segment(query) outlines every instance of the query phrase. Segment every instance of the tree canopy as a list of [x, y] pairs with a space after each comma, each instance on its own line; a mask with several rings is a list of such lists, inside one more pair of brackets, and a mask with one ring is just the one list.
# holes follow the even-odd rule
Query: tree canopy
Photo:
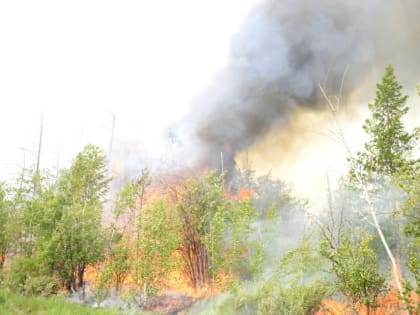
[[406, 103], [408, 96], [402, 94], [402, 87], [398, 82], [394, 74], [394, 69], [392, 65], [388, 65], [386, 69], [381, 81], [377, 86], [376, 96], [373, 102], [368, 105], [371, 115], [365, 122], [363, 128], [369, 137], [368, 141], [363, 152], [358, 152], [358, 163], [363, 171], [367, 173], [376, 173], [388, 176], [396, 174], [406, 163], [409, 158], [413, 148], [412, 140], [414, 135], [407, 132], [402, 119], [409, 109]]

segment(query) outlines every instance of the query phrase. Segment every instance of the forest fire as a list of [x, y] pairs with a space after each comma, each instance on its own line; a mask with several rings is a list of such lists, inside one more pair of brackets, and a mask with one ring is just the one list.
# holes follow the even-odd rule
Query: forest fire
[[[404, 303], [398, 296], [398, 291], [394, 289], [388, 293], [380, 297], [377, 302], [377, 307], [372, 308], [367, 310], [366, 306], [362, 305], [353, 305], [345, 302], [341, 302], [329, 299], [323, 300], [320, 305], [318, 310], [314, 315], [335, 315], [352, 314], [354, 311], [361, 315], [388, 315], [395, 314], [410, 315], [411, 313], [407, 311], [404, 311], [405, 307]], [[416, 304], [419, 300], [415, 294], [412, 294], [410, 298], [414, 312], [415, 312], [416, 308]]]
[[162, 292], [167, 291], [176, 291], [182, 293], [191, 297], [195, 299], [195, 300], [217, 295], [221, 293], [224, 288], [233, 280], [232, 276], [225, 275], [221, 272], [216, 275], [214, 280], [199, 289], [191, 285], [191, 282], [188, 276], [187, 277], [183, 271], [176, 270], [169, 273], [162, 281], [164, 288], [162, 288]]
[[[212, 64], [199, 41], [210, 42], [214, 30], [225, 31], [219, 20], [232, 1], [223, 1], [208, 26], [199, 25], [203, 17], [194, 14], [206, 2], [186, 1], [165, 3], [149, 15], [150, 23], [143, 21], [128, 3], [119, 11], [98, 2], [91, 12], [79, 6], [62, 25], [58, 14], [33, 33], [29, 24], [22, 28], [14, 17], [5, 30], [19, 30], [21, 36], [12, 36], [10, 54], [0, 61], [16, 56], [2, 91], [12, 90], [9, 106], [19, 108], [20, 96], [30, 96], [40, 103], [49, 98], [51, 103], [62, 102], [71, 112], [73, 101], [81, 103], [82, 113], [88, 101], [104, 112], [115, 109], [99, 133], [81, 113], [75, 113], [88, 127], [74, 146], [74, 158], [64, 157], [48, 169], [45, 147], [42, 116], [36, 155], [23, 148], [23, 165], [9, 181], [0, 179], [0, 296], [4, 289], [23, 297], [62, 295], [92, 307], [112, 307], [128, 314], [147, 313], [194, 315], [281, 315], [308, 314], [412, 315], [419, 312], [420, 268], [420, 170], [418, 121], [406, 129], [405, 122], [417, 115], [406, 115], [419, 96], [420, 0], [324, 0], [320, 1], [288, 0], [250, 0], [254, 6], [235, 27], [236, 32], [224, 45], [222, 68], [214, 67], [211, 83], [186, 70], [191, 66]], [[87, 20], [89, 37], [69, 36], [80, 23], [70, 23], [79, 12], [76, 21]], [[78, 75], [69, 81], [57, 79], [56, 89], [38, 79], [41, 72], [50, 77]], [[177, 79], [188, 72], [189, 80], [185, 90], [179, 88]], [[119, 26], [157, 32], [128, 34], [126, 29], [116, 30]], [[305, 187], [320, 201], [317, 206], [306, 200]], [[110, 70], [107, 51], [121, 57]], [[43, 55], [52, 60], [50, 71], [44, 71]], [[107, 86], [93, 77], [98, 73], [112, 83]], [[92, 110], [92, 118], [101, 125], [99, 110]], [[318, 171], [324, 178], [314, 183], [309, 179]], [[36, 64], [34, 74], [27, 74], [28, 62]], [[128, 65], [122, 62], [131, 51], [135, 56]], [[183, 34], [194, 30], [193, 37], [183, 41]], [[186, 22], [183, 14], [192, 11], [194, 17]], [[232, 11], [246, 1], [235, 0]], [[73, 47], [74, 39], [88, 47]], [[72, 54], [65, 59], [60, 53], [64, 49]], [[125, 97], [146, 93], [144, 99]], [[44, 84], [43, 89], [34, 89], [38, 80]], [[103, 134], [108, 123], [112, 123], [109, 134]], [[53, 41], [52, 50], [41, 47]], [[90, 48], [101, 43], [97, 54]], [[0, 298], [0, 309], [9, 302]], [[58, 67], [70, 63], [72, 70]], [[195, 58], [183, 58], [188, 51]], [[57, 119], [56, 128], [65, 129]], [[70, 115], [65, 119], [76, 126]], [[119, 24], [115, 13], [125, 21]], [[26, 47], [13, 46], [26, 41]], [[346, 128], [358, 128], [358, 134]]]
[[[123, 232], [131, 231], [122, 240], [128, 250], [126, 260], [132, 264], [134, 268], [129, 268], [107, 275], [106, 269], [119, 263], [120, 256], [113, 256], [111, 249], [105, 262], [95, 266], [89, 265], [86, 269], [84, 278], [87, 285], [87, 289], [91, 291], [104, 286], [110, 288], [113, 282], [116, 287], [117, 291], [138, 290], [140, 296], [145, 293], [137, 288], [147, 285], [153, 287], [153, 294], [144, 301], [145, 308], [166, 313], [165, 309], [175, 310], [184, 308], [194, 301], [220, 294], [236, 277], [232, 272], [221, 269], [210, 271], [214, 253], [210, 251], [201, 234], [189, 223], [192, 218], [188, 211], [191, 203], [208, 189], [208, 184], [217, 185], [212, 188], [220, 200], [220, 204], [234, 204], [248, 200], [252, 197], [253, 191], [247, 188], [241, 187], [233, 195], [222, 186], [223, 180], [213, 174], [208, 178], [209, 183], [199, 181], [195, 183], [183, 172], [177, 175], [163, 176], [158, 177], [152, 185], [149, 181], [148, 174], [145, 170], [140, 177], [129, 184], [128, 188], [134, 188], [133, 193], [134, 199], [130, 199], [126, 212], [121, 212], [115, 221], [108, 224], [116, 236]], [[181, 218], [181, 228], [172, 235], [180, 240], [177, 247], [168, 252], [166, 259], [170, 262], [171, 267], [164, 272], [155, 269], [154, 265], [158, 266], [164, 264], [161, 255], [154, 247], [159, 246], [161, 235], [156, 235], [147, 230], [147, 226], [141, 227], [132, 223], [152, 220], [150, 209], [160, 198], [164, 198], [167, 209], [162, 215], [167, 216], [169, 212]], [[140, 238], [160, 238], [153, 243], [153, 247], [142, 247]], [[199, 178], [207, 176], [205, 171], [201, 171], [199, 175], [195, 174], [193, 178]], [[198, 195], [190, 190], [195, 184], [200, 191]], [[138, 276], [137, 272], [141, 273], [148, 272], [152, 275]], [[227, 260], [232, 255], [226, 253]], [[242, 256], [246, 257], [245, 249]]]
[[240, 200], [249, 199], [253, 196], [254, 192], [253, 193], [252, 189], [244, 187], [240, 187], [238, 191], [237, 195]]
[[[420, 300], [415, 292], [408, 292], [405, 298], [400, 297], [395, 280], [391, 272], [392, 284], [392, 288], [387, 292], [379, 296], [374, 306], [369, 308], [365, 305], [361, 304], [351, 304], [347, 302], [339, 301], [330, 299], [326, 299], [321, 302], [319, 309], [314, 315], [338, 315], [356, 312], [361, 315], [388, 315], [395, 314], [408, 315], [417, 314]], [[398, 271], [401, 276], [401, 266], [398, 260]]]

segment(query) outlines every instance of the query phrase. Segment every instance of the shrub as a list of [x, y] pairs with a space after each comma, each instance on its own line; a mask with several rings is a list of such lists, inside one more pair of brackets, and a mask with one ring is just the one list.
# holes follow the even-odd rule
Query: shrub
[[57, 281], [46, 267], [39, 263], [35, 257], [17, 256], [13, 259], [10, 269], [5, 278], [5, 284], [13, 291], [32, 296], [39, 295], [48, 295], [54, 292], [57, 286]]

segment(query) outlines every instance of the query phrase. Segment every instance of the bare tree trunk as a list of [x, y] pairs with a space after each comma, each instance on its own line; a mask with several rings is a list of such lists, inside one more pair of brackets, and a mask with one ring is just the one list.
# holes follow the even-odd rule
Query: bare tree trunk
[[40, 161], [42, 145], [43, 131], [43, 113], [41, 116], [40, 130], [39, 134], [39, 138], [37, 154], [37, 159], [36, 163], [35, 172], [33, 180], [33, 185], [34, 193], [37, 194], [40, 188]]
[[6, 251], [2, 253], [0, 253], [0, 270], [4, 269], [3, 268], [6, 256]]
[[143, 285], [143, 307], [146, 308], [147, 306], [148, 295], [147, 292], [147, 285], [146, 281]]
[[79, 264], [78, 263], [77, 270], [77, 283], [78, 289], [83, 288], [84, 288], [84, 275], [86, 267], [87, 266], [83, 263]]
[[184, 242], [183, 246], [181, 248], [187, 267], [187, 274], [190, 280], [192, 286], [197, 289], [201, 288], [206, 285], [209, 281], [209, 273], [208, 254], [207, 250], [204, 245], [198, 240], [189, 240]]
[[77, 291], [76, 277], [74, 273], [74, 271], [71, 275], [71, 290], [73, 293]]
[[70, 279], [66, 279], [65, 281], [64, 279], [64, 286], [67, 292], [71, 292], [72, 290], [72, 285], [71, 281], [68, 280]]

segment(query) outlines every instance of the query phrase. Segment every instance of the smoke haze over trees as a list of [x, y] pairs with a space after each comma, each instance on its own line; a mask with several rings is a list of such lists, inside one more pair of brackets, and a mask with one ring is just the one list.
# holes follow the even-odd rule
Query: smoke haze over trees
[[213, 84], [197, 99], [194, 114], [188, 117], [203, 148], [203, 159], [211, 161], [216, 167], [219, 160], [218, 152], [225, 151], [226, 144], [232, 147], [233, 152], [229, 152], [230, 159], [237, 152], [245, 149], [262, 138], [273, 125], [287, 126], [296, 108], [325, 109], [318, 85], [323, 84], [329, 92], [337, 95], [344, 71], [349, 67], [341, 95], [344, 100], [355, 90], [367, 84], [372, 85], [372, 76], [381, 72], [385, 65], [391, 62], [397, 65], [397, 70], [401, 72], [402, 82], [415, 82], [420, 66], [416, 61], [420, 53], [420, 21], [419, 17], [420, 5], [417, 0], [389, 1], [310, 1], [274, 1], [266, 0], [258, 4], [243, 22], [242, 26], [231, 42], [230, 64], [219, 75]]
[[[159, 143], [151, 141], [158, 157], [150, 163], [136, 137], [155, 139], [156, 126], [181, 109], [175, 92], [185, 64], [178, 50], [182, 33], [194, 27], [194, 23], [178, 28], [174, 24], [184, 7], [170, 2], [151, 19], [161, 28], [152, 38], [163, 45], [148, 47], [152, 54], [141, 55], [142, 60], [157, 54], [149, 79], [158, 83], [154, 90], [134, 79], [124, 91], [148, 92], [160, 102], [169, 100], [168, 112], [156, 110], [155, 104], [130, 100], [114, 91], [115, 107], [135, 124], [149, 127], [141, 135], [114, 112], [105, 112], [109, 123], [100, 127], [102, 142], [83, 146], [84, 129], [80, 131], [79, 151], [65, 167], [58, 162], [46, 168], [45, 137], [51, 131], [41, 122], [36, 155], [23, 148], [23, 165], [12, 165], [19, 170], [9, 179], [0, 178], [0, 311], [5, 303], [3, 296], [62, 296], [97, 307], [113, 305], [124, 313], [197, 314], [318, 315], [356, 313], [371, 315], [405, 313], [417, 315], [420, 309], [420, 192], [419, 127], [408, 131], [405, 121], [420, 101], [420, 2], [416, 0], [363, 1], [359, 0], [261, 0], [248, 13], [230, 42], [229, 58], [209, 86], [191, 101], [192, 107], [164, 131], [165, 156], [160, 156]], [[292, 147], [303, 150], [314, 144], [301, 140], [303, 131], [295, 127], [296, 121], [304, 125], [308, 113], [321, 120], [328, 114], [335, 128], [328, 135], [344, 147], [347, 159], [340, 181], [334, 182], [326, 174], [327, 190], [319, 183], [308, 186], [318, 197], [327, 196], [327, 202], [319, 209], [297, 197], [287, 183], [268, 172], [263, 175], [254, 168], [251, 151], [267, 137], [285, 139], [279, 154], [274, 140], [262, 154], [267, 161], [298, 167], [297, 184], [305, 186], [311, 173], [324, 168], [308, 154], [304, 158], [316, 167], [307, 172], [296, 160]], [[368, 116], [366, 120], [354, 116], [367, 139], [363, 150], [349, 145], [338, 118], [341, 110], [359, 108], [361, 103]], [[91, 90], [87, 80], [74, 90], [63, 88], [58, 94], [76, 94], [76, 100], [92, 94], [82, 94], [81, 89]], [[117, 20], [108, 26], [108, 14], [102, 14], [103, 34], [119, 38], [123, 32], [112, 32]], [[206, 32], [198, 31], [191, 47], [206, 40]], [[150, 108], [150, 113], [137, 116], [140, 111], [127, 111], [130, 106]], [[103, 117], [93, 110], [92, 121], [100, 126]], [[165, 41], [172, 25], [180, 35]], [[98, 103], [109, 95], [105, 84], [98, 99]], [[97, 7], [89, 7], [83, 21], [95, 21], [88, 13]], [[137, 21], [136, 11], [130, 12], [128, 21]], [[119, 138], [124, 127], [131, 140]], [[338, 150], [324, 153], [338, 160]], [[120, 50], [136, 55], [129, 45]], [[103, 70], [102, 75], [114, 79], [114, 75]], [[316, 131], [322, 134], [324, 125], [319, 123]], [[240, 157], [245, 160], [240, 168], [236, 164]], [[213, 19], [210, 27], [216, 28], [218, 20]], [[171, 68], [168, 60], [180, 62]], [[131, 72], [143, 70], [136, 64]], [[124, 86], [123, 75], [116, 77]], [[80, 102], [81, 108], [92, 99]], [[74, 123], [70, 118], [63, 128]], [[126, 28], [140, 25], [127, 23]], [[285, 158], [288, 150], [293, 159]], [[195, 0], [188, 4], [195, 8]]]

